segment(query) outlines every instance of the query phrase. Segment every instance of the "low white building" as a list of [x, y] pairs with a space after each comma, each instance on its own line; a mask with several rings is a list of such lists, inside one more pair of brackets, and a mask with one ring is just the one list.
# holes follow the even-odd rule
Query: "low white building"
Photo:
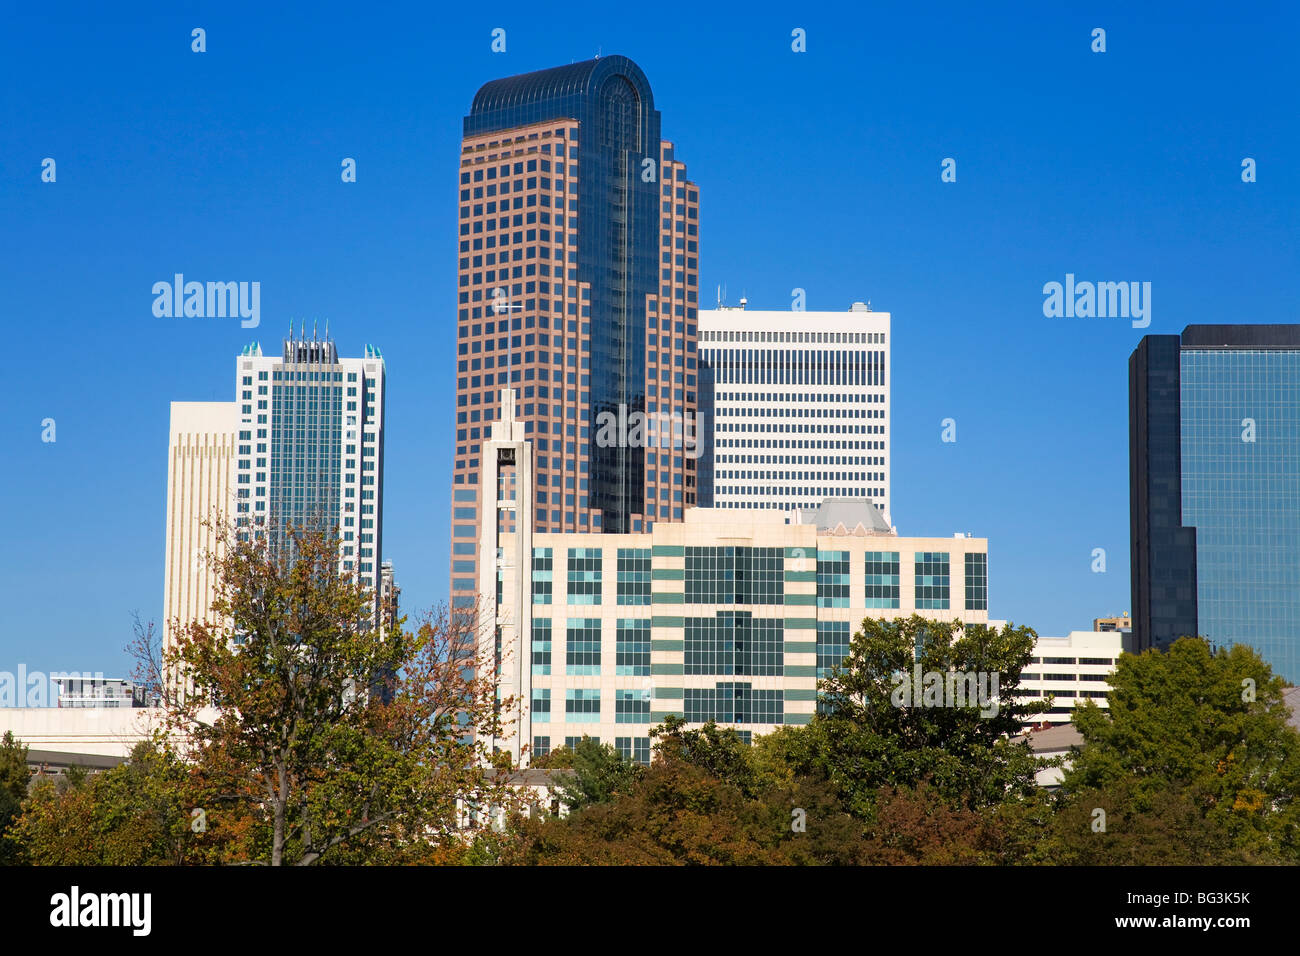
[[163, 710], [154, 708], [122, 706], [56, 707], [0, 708], [0, 736], [10, 730], [16, 740], [30, 748], [29, 762], [74, 763], [99, 764], [77, 758], [112, 758], [115, 762], [125, 759], [136, 744], [146, 740], [162, 721]]
[[1050, 695], [1053, 699], [1049, 711], [1039, 716], [1037, 722], [1057, 725], [1070, 723], [1075, 708], [1089, 699], [1103, 709], [1108, 708], [1109, 678], [1114, 671], [1120, 654], [1131, 650], [1130, 631], [1071, 631], [1067, 637], [1039, 637], [1030, 664], [1022, 674], [1021, 688], [1024, 692], [1019, 699], [1023, 702], [1039, 701]]

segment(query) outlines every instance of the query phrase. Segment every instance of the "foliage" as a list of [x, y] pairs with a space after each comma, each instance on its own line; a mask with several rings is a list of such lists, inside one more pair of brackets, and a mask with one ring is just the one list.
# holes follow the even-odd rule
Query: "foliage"
[[[503, 862], [533, 865], [692, 865], [709, 864], [726, 865], [852, 863], [864, 862], [858, 828], [839, 811], [833, 795], [809, 790], [767, 794], [765, 799], [750, 799], [734, 785], [683, 759], [658, 759], [638, 777], [630, 790], [610, 802], [589, 805], [565, 818], [533, 818], [519, 823], [519, 838], [504, 856]], [[797, 832], [792, 829], [792, 798], [807, 804], [806, 831]]]
[[216, 622], [179, 623], [177, 645], [164, 651], [162, 687], [171, 729], [186, 742], [211, 819], [223, 828], [230, 862], [284, 864], [392, 862], [423, 856], [429, 842], [457, 840], [456, 799], [471, 794], [487, 802], [509, 798], [488, 776], [484, 741], [500, 734], [514, 701], [497, 701], [488, 666], [478, 666], [478, 641], [469, 624], [441, 615], [427, 617], [413, 633], [390, 607], [379, 612], [388, 625], [377, 628], [374, 596], [351, 573], [340, 571], [336, 533], [293, 527], [272, 542], [262, 534], [231, 536], [220, 556], [212, 558], [220, 582], [212, 609]]
[[142, 742], [134, 748], [128, 761], [110, 770], [93, 774], [71, 774], [59, 783], [45, 775], [36, 781], [12, 835], [25, 861], [37, 865], [166, 865], [197, 861], [195, 844], [191, 841], [191, 813], [183, 798], [188, 771], [179, 759], [151, 742]]
[[560, 784], [556, 788], [557, 796], [572, 812], [592, 804], [607, 802], [628, 791], [640, 776], [642, 767], [625, 758], [615, 747], [585, 735], [572, 750], [569, 757], [559, 756], [550, 768], [568, 767], [573, 773], [564, 775]]
[[21, 805], [27, 795], [30, 777], [27, 765], [28, 748], [15, 739], [11, 731], [6, 731], [0, 742], [0, 865], [16, 862], [18, 858], [17, 848], [6, 836], [21, 812]]
[[[1110, 835], [1124, 828], [1118, 821], [1136, 821], [1150, 833], [1169, 827], [1206, 836], [1206, 860], [1225, 840], [1251, 858], [1278, 857], [1300, 862], [1300, 734], [1287, 724], [1288, 710], [1282, 698], [1283, 682], [1253, 650], [1243, 644], [1214, 652], [1203, 638], [1183, 638], [1166, 651], [1122, 656], [1112, 678], [1108, 711], [1090, 704], [1078, 709], [1074, 720], [1085, 741], [1063, 781], [1064, 791], [1076, 793], [1074, 808], [1103, 807], [1108, 811]], [[1190, 853], [1196, 845], [1185, 843], [1183, 849]]]
[[[976, 809], [1027, 796], [1035, 790], [1035, 771], [1043, 765], [1024, 743], [1010, 740], [1046, 703], [1023, 705], [1016, 700], [1021, 673], [1032, 653], [1036, 636], [1031, 628], [1008, 625], [1001, 629], [931, 621], [914, 615], [908, 619], [886, 620], [867, 619], [852, 641], [847, 659], [820, 683], [825, 702], [808, 727], [807, 740], [785, 742], [796, 773], [827, 777], [841, 794], [845, 811], [868, 820], [880, 788], [914, 788], [926, 783], [950, 803]], [[966, 706], [899, 706], [894, 692], [900, 678], [911, 678], [915, 667], [922, 673], [995, 674], [998, 678], [995, 714], [974, 702]]]

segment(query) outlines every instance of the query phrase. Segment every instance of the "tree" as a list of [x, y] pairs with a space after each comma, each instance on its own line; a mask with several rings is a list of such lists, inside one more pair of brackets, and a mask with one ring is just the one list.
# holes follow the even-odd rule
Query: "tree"
[[1087, 789], [1062, 795], [1052, 817], [1039, 835], [1039, 842], [1026, 862], [1065, 865], [1140, 866], [1211, 866], [1277, 864], [1288, 861], [1269, 852], [1239, 845], [1225, 822], [1204, 813], [1205, 794], [1180, 785], [1136, 799], [1136, 780], [1120, 780], [1103, 789]]
[[[950, 803], [976, 809], [1032, 794], [1036, 788], [1035, 771], [1045, 764], [1033, 755], [1027, 743], [1009, 740], [1032, 715], [1046, 709], [1046, 703], [1023, 705], [1016, 700], [1021, 672], [1031, 657], [1037, 634], [1030, 628], [1008, 625], [1002, 629], [931, 621], [914, 615], [906, 619], [887, 620], [867, 619], [852, 640], [847, 658], [820, 683], [824, 701], [800, 740], [786, 738], [781, 745], [796, 774], [827, 777], [842, 795], [846, 811], [870, 820], [880, 788], [914, 788], [926, 783]], [[959, 688], [965, 693], [982, 687], [984, 694], [968, 693], [964, 704], [955, 698]], [[919, 683], [924, 693], [901, 690]]]
[[11, 731], [6, 731], [0, 741], [0, 864], [17, 862], [17, 849], [6, 837], [11, 827], [20, 815], [22, 802], [27, 796], [30, 777], [27, 765], [28, 748], [15, 739]]
[[1076, 710], [1074, 721], [1085, 741], [1063, 781], [1064, 791], [1081, 793], [1074, 805], [1085, 809], [1090, 800], [1109, 814], [1108, 833], [1115, 832], [1115, 821], [1159, 817], [1157, 807], [1175, 808], [1184, 828], [1193, 827], [1186, 808], [1194, 806], [1199, 822], [1193, 829], [1229, 834], [1235, 847], [1250, 854], [1300, 860], [1300, 734], [1287, 724], [1288, 710], [1282, 696], [1284, 683], [1252, 649], [1242, 644], [1215, 652], [1204, 638], [1183, 638], [1167, 650], [1122, 655], [1111, 681], [1106, 711], [1089, 702]]
[[207, 819], [238, 821], [228, 829], [238, 862], [305, 865], [320, 862], [391, 862], [425, 854], [431, 842], [456, 840], [458, 796], [486, 803], [507, 803], [510, 795], [484, 772], [489, 762], [481, 740], [499, 735], [516, 702], [496, 699], [491, 662], [480, 662], [473, 624], [443, 613], [426, 617], [414, 634], [392, 608], [383, 609], [384, 629], [377, 628], [374, 597], [350, 572], [340, 570], [337, 532], [291, 527], [279, 533], [230, 534], [220, 555], [211, 557], [218, 579], [212, 622], [177, 623], [176, 646], [164, 649], [161, 670], [170, 731], [181, 734], [211, 809]]
[[[638, 778], [643, 768], [626, 758], [616, 748], [585, 735], [570, 752], [572, 757], [557, 755], [553, 761], [544, 761], [544, 768], [553, 769], [567, 768], [573, 772], [564, 775], [555, 793], [572, 814], [591, 804], [608, 802], [620, 794], [628, 791]], [[569, 748], [558, 748], [557, 752], [565, 751]]]
[[[579, 864], [641, 865], [704, 864], [730, 865], [866, 863], [861, 825], [841, 811], [836, 793], [821, 779], [783, 779], [758, 774], [750, 749], [735, 731], [712, 724], [688, 731], [682, 718], [671, 718], [650, 732], [657, 740], [652, 766], [635, 770], [604, 790], [608, 798], [583, 803], [580, 810], [562, 818], [515, 820], [515, 837], [492, 859], [507, 863], [572, 865]], [[579, 768], [584, 749], [594, 757], [600, 747], [584, 739], [570, 760], [561, 756], [556, 763]], [[597, 761], [590, 758], [585, 763], [607, 768], [613, 763], [606, 753]]]
[[736, 786], [687, 761], [672, 757], [657, 760], [638, 777], [630, 790], [605, 803], [593, 804], [563, 819], [554, 817], [516, 821], [519, 836], [502, 856], [503, 862], [530, 865], [736, 865], [866, 863], [859, 826], [838, 809], [834, 794], [771, 792], [762, 799], [747, 798]]
[[198, 861], [202, 849], [192, 840], [191, 813], [184, 796], [189, 771], [175, 755], [148, 741], [135, 745], [127, 762], [105, 772], [90, 774], [72, 773], [60, 782], [44, 777], [37, 781], [12, 834], [25, 859], [36, 865], [172, 865]]
[[669, 761], [680, 761], [698, 767], [718, 779], [731, 784], [748, 796], [756, 796], [757, 781], [750, 748], [733, 728], [720, 728], [711, 720], [697, 730], [687, 730], [684, 718], [669, 714], [664, 723], [650, 731], [651, 739], [657, 739], [655, 750], [660, 758]]

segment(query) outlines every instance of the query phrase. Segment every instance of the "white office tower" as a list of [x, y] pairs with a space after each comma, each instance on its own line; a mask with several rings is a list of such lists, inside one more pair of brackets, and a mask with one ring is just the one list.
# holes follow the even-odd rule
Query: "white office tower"
[[294, 339], [291, 331], [280, 355], [264, 356], [258, 343], [247, 347], [237, 361], [238, 435], [235, 475], [236, 525], [241, 528], [266, 525], [274, 538], [285, 525], [337, 527], [341, 540], [340, 569], [354, 572], [378, 598], [383, 589], [381, 561], [385, 364], [379, 350], [367, 344], [362, 358], [340, 358], [332, 340], [306, 339], [305, 329]]
[[700, 397], [700, 433], [704, 442], [699, 467], [699, 499], [701, 507], [782, 510], [814, 507], [827, 498], [848, 498], [872, 502], [890, 522], [889, 312], [875, 312], [860, 301], [844, 312], [751, 311], [742, 306], [699, 311]]

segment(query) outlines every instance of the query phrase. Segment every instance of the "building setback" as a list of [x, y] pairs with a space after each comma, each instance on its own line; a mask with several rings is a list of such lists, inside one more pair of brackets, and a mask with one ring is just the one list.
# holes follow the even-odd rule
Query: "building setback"
[[490, 430], [502, 387], [514, 389], [519, 420], [530, 440], [535, 488], [530, 517], [538, 532], [642, 532], [660, 521], [682, 521], [684, 510], [696, 503], [695, 463], [679, 442], [650, 447], [617, 428], [612, 441], [597, 423], [639, 415], [694, 421], [697, 401], [696, 328], [698, 302], [698, 189], [660, 132], [660, 117], [643, 71], [624, 56], [611, 56], [489, 82], [478, 91], [464, 125], [459, 181], [456, 443], [453, 468], [451, 586], [453, 608], [470, 609], [478, 602], [479, 540], [485, 512], [491, 521], [495, 494], [485, 493], [482, 445]]
[[484, 523], [480, 546], [484, 561], [479, 590], [484, 596], [480, 653], [497, 662], [500, 696], [520, 701], [521, 718], [507, 735], [490, 743], [515, 755], [540, 754], [590, 735], [614, 746], [635, 760], [649, 759], [649, 728], [674, 713], [696, 726], [712, 720], [750, 735], [809, 721], [815, 711], [818, 679], [847, 654], [850, 638], [865, 617], [894, 618], [915, 613], [937, 620], [987, 623], [987, 541], [973, 537], [899, 538], [874, 507], [862, 500], [829, 501], [792, 518], [771, 510], [688, 509], [683, 522], [656, 523], [650, 531], [609, 534], [533, 530], [529, 441], [505, 391], [504, 410], [483, 450], [484, 486], [499, 488], [494, 508], [508, 520]]
[[846, 497], [873, 503], [890, 520], [890, 344], [890, 313], [872, 311], [860, 301], [844, 312], [751, 311], [741, 307], [700, 312], [701, 436], [700, 503], [708, 508], [789, 510], [811, 507], [825, 498]]
[[1130, 358], [1130, 470], [1133, 633], [1136, 648], [1165, 647], [1181, 636], [1200, 634], [1219, 646], [1249, 644], [1287, 681], [1300, 681], [1300, 450], [1300, 325], [1189, 325], [1180, 335], [1146, 335]]

